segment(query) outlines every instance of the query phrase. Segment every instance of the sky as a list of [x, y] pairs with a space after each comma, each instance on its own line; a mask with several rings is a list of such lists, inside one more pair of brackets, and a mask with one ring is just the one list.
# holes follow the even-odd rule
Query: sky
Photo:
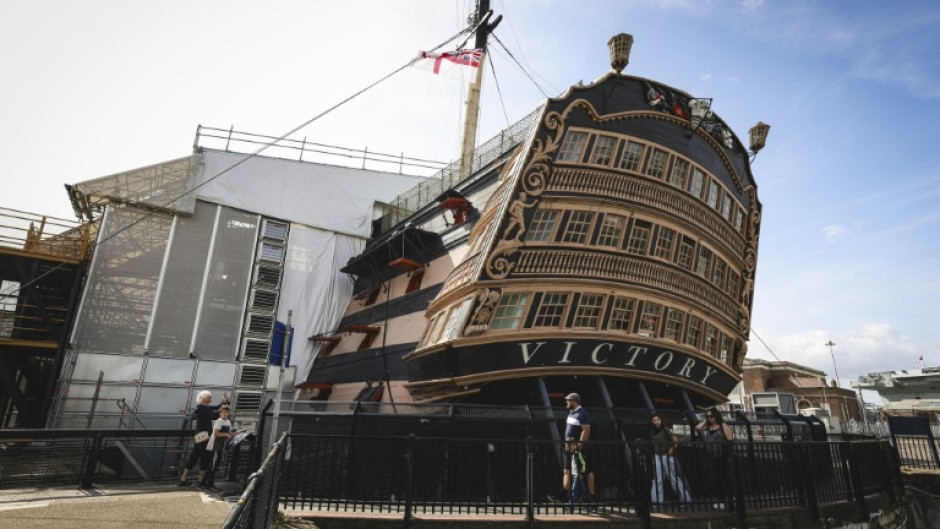
[[[915, 368], [920, 356], [929, 365], [940, 365], [940, 154], [934, 134], [940, 129], [940, 3], [931, 1], [785, 0], [492, 0], [492, 9], [505, 17], [495, 33], [509, 53], [494, 42], [484, 82], [478, 144], [532, 111], [549, 95], [557, 95], [573, 84], [593, 81], [609, 70], [606, 42], [614, 33], [627, 32], [636, 38], [626, 73], [660, 81], [700, 97], [713, 97], [713, 109], [746, 143], [747, 131], [757, 120], [771, 124], [767, 145], [752, 165], [763, 210], [749, 357], [792, 361], [838, 375], [842, 385], [867, 372]], [[191, 154], [197, 124], [278, 137], [407, 63], [418, 51], [432, 49], [466, 26], [472, 0], [347, 1], [343, 2], [206, 0], [156, 2], [35, 0], [7, 4], [0, 22], [0, 73], [0, 206], [74, 219], [63, 186]], [[291, 136], [321, 143], [443, 161], [457, 157], [465, 86], [409, 67]], [[339, 158], [331, 163], [361, 165], [362, 161]], [[368, 163], [370, 169], [398, 169]]]

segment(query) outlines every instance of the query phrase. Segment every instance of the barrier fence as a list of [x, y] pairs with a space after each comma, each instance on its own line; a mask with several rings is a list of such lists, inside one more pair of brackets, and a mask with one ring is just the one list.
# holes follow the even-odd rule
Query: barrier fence
[[238, 502], [222, 525], [222, 529], [266, 529], [272, 526], [277, 517], [279, 501], [279, 488], [286, 454], [287, 434], [281, 436], [257, 471], [249, 476], [246, 488]]
[[[129, 481], [176, 480], [193, 445], [193, 432], [189, 430], [0, 430], [0, 490], [25, 487], [74, 486], [89, 488], [96, 484]], [[248, 451], [233, 449], [219, 473], [233, 479], [248, 466]]]
[[[282, 508], [296, 511], [393, 513], [402, 515], [406, 528], [415, 514], [487, 514], [514, 515], [531, 521], [536, 516], [573, 512], [636, 515], [649, 527], [650, 513], [728, 512], [744, 521], [749, 511], [786, 507], [805, 507], [819, 520], [819, 503], [854, 502], [864, 509], [866, 495], [876, 493], [895, 494], [901, 485], [895, 452], [887, 441], [819, 442], [736, 442], [725, 447], [697, 442], [679, 442], [673, 458], [656, 454], [656, 447], [647, 441], [591, 443], [585, 453], [593, 471], [593, 494], [591, 500], [571, 503], [561, 484], [566, 461], [563, 445], [546, 440], [476, 439], [402, 437], [329, 436], [284, 434], [258, 473], [258, 498], [276, 493]], [[246, 498], [244, 512], [258, 511], [265, 501]], [[228, 525], [224, 527], [267, 527], [260, 525]], [[661, 496], [655, 483], [662, 484]]]

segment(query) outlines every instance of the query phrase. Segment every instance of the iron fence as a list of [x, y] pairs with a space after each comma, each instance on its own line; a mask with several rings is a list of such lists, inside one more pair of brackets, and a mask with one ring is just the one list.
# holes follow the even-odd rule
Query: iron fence
[[[76, 485], [85, 489], [97, 484], [130, 481], [174, 480], [178, 477], [193, 443], [193, 432], [189, 430], [0, 430], [0, 490], [14, 488]], [[218, 474], [234, 479], [247, 468], [248, 458], [234, 448]]]
[[[280, 475], [280, 503], [285, 509], [307, 511], [393, 513], [402, 515], [407, 524], [413, 514], [487, 514], [514, 515], [532, 520], [535, 515], [594, 512], [638, 516], [648, 524], [651, 512], [728, 512], [743, 520], [750, 511], [784, 507], [807, 506], [818, 520], [818, 503], [851, 501], [864, 505], [865, 495], [880, 492], [892, 494], [901, 481], [887, 441], [826, 442], [822, 441], [737, 442], [723, 447], [699, 442], [679, 442], [669, 466], [649, 441], [620, 442], [608, 441], [591, 442], [585, 454], [593, 469], [591, 501], [572, 504], [561, 484], [566, 461], [563, 445], [554, 441], [529, 439], [477, 439], [289, 434], [289, 446]], [[662, 494], [657, 493], [657, 480], [662, 486]]]
[[277, 518], [281, 477], [284, 467], [285, 456], [287, 451], [287, 433], [283, 433], [258, 470], [249, 476], [246, 488], [238, 502], [222, 525], [222, 529], [242, 529], [249, 528], [266, 529], [272, 526]]

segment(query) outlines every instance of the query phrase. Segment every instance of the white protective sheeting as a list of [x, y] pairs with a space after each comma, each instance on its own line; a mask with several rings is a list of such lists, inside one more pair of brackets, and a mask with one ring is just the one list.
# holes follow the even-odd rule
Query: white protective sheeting
[[292, 325], [294, 329], [291, 364], [297, 367], [297, 382], [305, 381], [313, 363], [316, 344], [308, 339], [312, 335], [332, 330], [338, 325], [352, 296], [353, 283], [350, 277], [339, 271], [350, 259], [361, 252], [365, 243], [363, 239], [300, 225], [293, 224], [290, 229], [290, 235], [278, 308], [278, 320], [286, 323], [288, 311], [292, 311]]
[[420, 177], [270, 158], [254, 157], [234, 167], [249, 155], [205, 150], [203, 156], [204, 165], [199, 184], [224, 171], [228, 171], [203, 186], [196, 192], [201, 199], [268, 216], [344, 234], [370, 237], [373, 202], [391, 203], [395, 197], [425, 179]]

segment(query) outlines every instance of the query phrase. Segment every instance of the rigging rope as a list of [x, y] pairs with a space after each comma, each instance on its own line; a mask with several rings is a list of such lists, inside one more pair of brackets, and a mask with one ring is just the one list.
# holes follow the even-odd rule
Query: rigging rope
[[495, 33], [491, 34], [491, 35], [499, 45], [505, 53], [507, 53], [512, 60], [526, 76], [547, 99], [551, 97], [532, 76], [529, 72], [516, 58], [501, 41]]
[[492, 58], [490, 54], [486, 54], [487, 59], [490, 64], [493, 77], [499, 97], [504, 116], [506, 120], [506, 128], [509, 128], [511, 126], [507, 111], [505, 105], [503, 97], [498, 80]]
[[[401, 66], [343, 100], [274, 139], [264, 144], [256, 150], [211, 177], [174, 197], [155, 209], [148, 212], [139, 218], [99, 241], [91, 243], [89, 250], [94, 251], [123, 232], [146, 220], [156, 213], [158, 209], [168, 209], [174, 203], [243, 164], [284, 139], [316, 121], [369, 90], [416, 63], [422, 57], [416, 56]], [[19, 286], [11, 295], [18, 295], [24, 288], [28, 288], [47, 276], [64, 267], [67, 263], [60, 263], [37, 277]], [[445, 40], [429, 51], [435, 51], [452, 41], [469, 32], [475, 31], [479, 24], [477, 24], [461, 31]]]

